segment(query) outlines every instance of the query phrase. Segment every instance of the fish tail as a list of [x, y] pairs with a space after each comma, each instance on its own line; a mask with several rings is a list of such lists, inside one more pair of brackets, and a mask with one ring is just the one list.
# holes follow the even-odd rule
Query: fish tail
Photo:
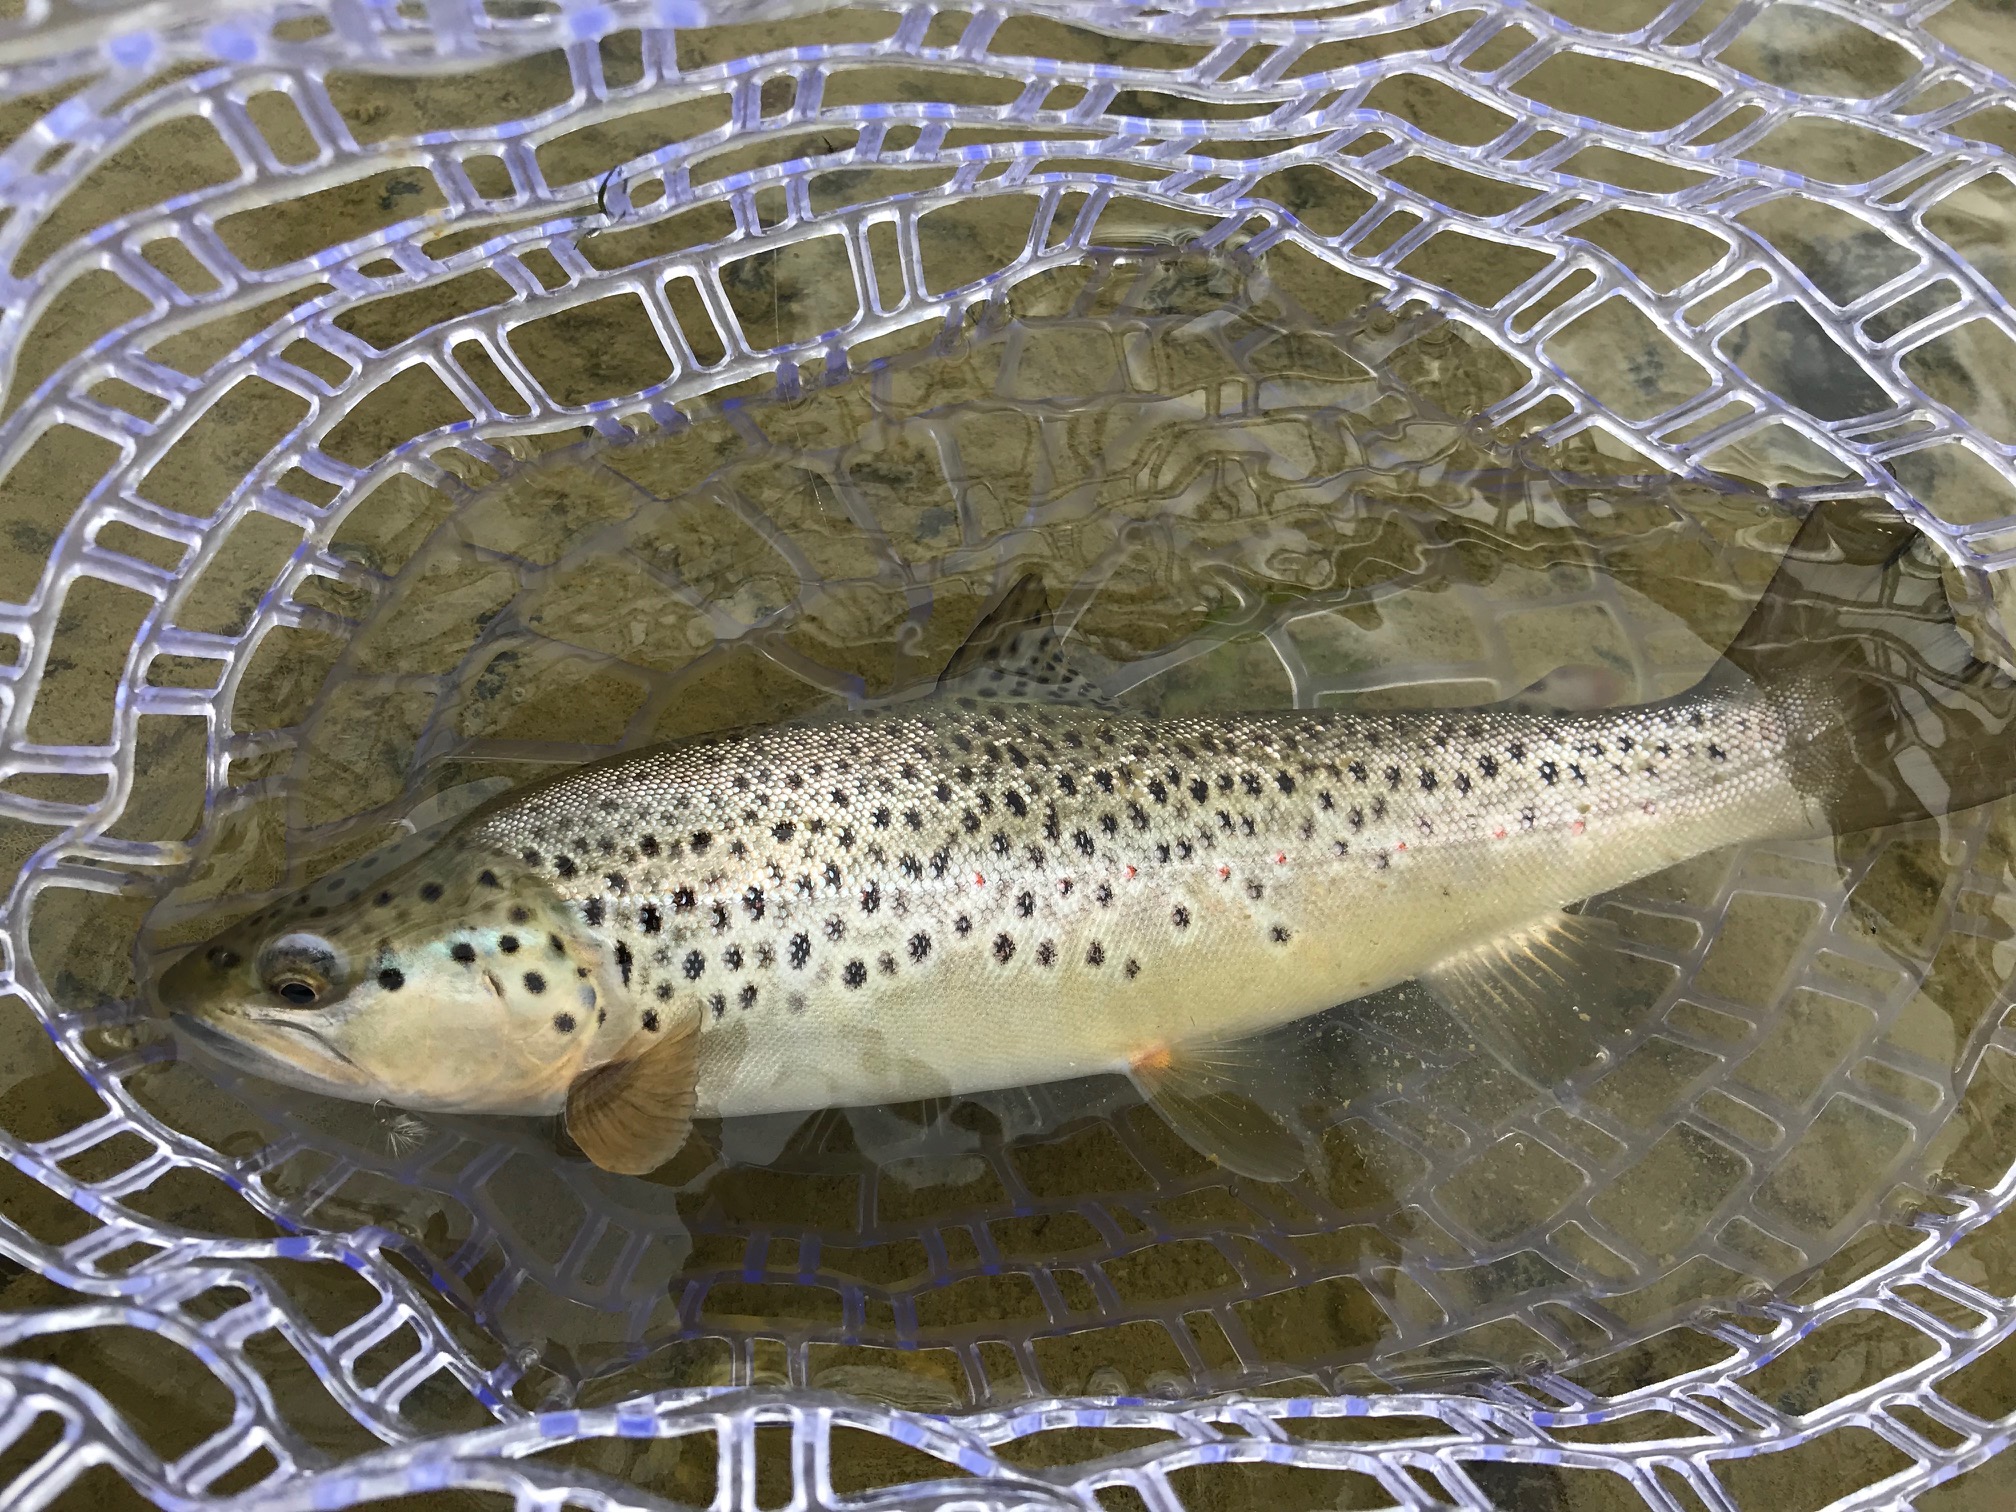
[[1786, 760], [1792, 780], [1828, 831], [1841, 834], [1969, 809], [2016, 791], [2016, 680], [1976, 656], [1957, 623], [1939, 575], [1914, 548], [1922, 538], [1910, 521], [1876, 501], [1819, 502], [1806, 518], [1756, 609], [1708, 681], [1728, 683], [1732, 671], [1773, 708], [1789, 735]]

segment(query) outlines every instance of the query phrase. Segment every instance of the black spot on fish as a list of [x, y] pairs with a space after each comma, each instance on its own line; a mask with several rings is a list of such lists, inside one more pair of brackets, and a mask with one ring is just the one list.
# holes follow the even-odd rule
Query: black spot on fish
[[1553, 761], [1541, 761], [1537, 767], [1538, 774], [1544, 782], [1550, 785], [1555, 784], [1558, 778], [1558, 769]]
[[868, 974], [866, 966], [860, 959], [853, 959], [848, 961], [842, 969], [841, 978], [844, 984], [851, 989], [858, 988], [865, 984]]
[[657, 905], [648, 903], [639, 908], [639, 926], [645, 934], [657, 934], [662, 927], [662, 914]]
[[422, 899], [429, 902], [438, 901], [444, 891], [440, 884], [430, 882], [420, 887], [420, 895]]
[[704, 954], [697, 950], [691, 950], [682, 960], [682, 972], [687, 980], [696, 980], [704, 973], [706, 961]]
[[1277, 772], [1275, 780], [1280, 792], [1284, 794], [1292, 794], [1296, 786], [1296, 782], [1293, 776], [1283, 769]]
[[476, 953], [473, 946], [465, 941], [458, 941], [450, 947], [450, 956], [460, 964], [468, 965], [473, 963], [476, 957]]
[[1276, 943], [1286, 943], [1290, 938], [1290, 931], [1284, 926], [1276, 924], [1270, 929], [1270, 938]]
[[1016, 949], [1015, 942], [1006, 932], [997, 935], [993, 943], [993, 952], [998, 962], [1005, 965], [1012, 959]]
[[746, 1010], [754, 1005], [758, 996], [758, 988], [753, 984], [746, 984], [738, 994], [738, 1003], [741, 1008]]
[[642, 1015], [642, 1025], [646, 1032], [655, 1033], [659, 1032], [660, 1026], [659, 1014], [655, 1008], [647, 1008]]
[[1016, 907], [1019, 916], [1026, 918], [1032, 916], [1034, 909], [1034, 900], [1033, 893], [1025, 890], [1016, 897]]
[[528, 866], [537, 867], [543, 863], [543, 856], [537, 849], [526, 849], [521, 854], [521, 858]]
[[860, 893], [860, 907], [865, 914], [873, 914], [879, 909], [882, 899], [878, 883], [872, 882]]
[[766, 905], [765, 896], [762, 888], [751, 885], [746, 891], [743, 898], [743, 905], [752, 920], [761, 920], [764, 916]]
[[1103, 946], [1100, 942], [1094, 941], [1088, 947], [1085, 957], [1086, 964], [1095, 967], [1103, 966], [1105, 959], [1105, 952]]
[[1139, 961], [1130, 957], [1126, 962], [1124, 968], [1124, 973], [1130, 981], [1138, 976], [1141, 969]]
[[956, 917], [954, 923], [955, 932], [962, 937], [971, 932], [972, 922], [969, 916], [962, 914]]
[[628, 877], [620, 873], [612, 872], [605, 875], [605, 882], [613, 893], [620, 894], [627, 892], [628, 886]]
[[933, 945], [928, 934], [920, 932], [910, 937], [908, 944], [909, 959], [914, 963], [920, 963], [928, 957]]
[[491, 888], [500, 888], [501, 884], [494, 871], [486, 869], [479, 873], [478, 881], [480, 885]]
[[546, 981], [543, 975], [537, 972], [526, 972], [523, 978], [523, 984], [526, 990], [535, 995], [543, 993], [546, 987]]
[[723, 963], [729, 970], [740, 970], [744, 964], [744, 953], [739, 945], [730, 945], [723, 952]]
[[660, 850], [660, 843], [655, 835], [647, 833], [641, 836], [638, 843], [640, 853], [646, 857], [654, 857], [658, 855]]
[[405, 980], [403, 973], [395, 967], [388, 967], [379, 971], [377, 979], [379, 986], [386, 991], [396, 991], [403, 987]]
[[1077, 792], [1077, 784], [1073, 774], [1067, 773], [1058, 773], [1057, 780], [1059, 788], [1066, 796], [1075, 796]]
[[1190, 914], [1187, 907], [1179, 904], [1174, 907], [1171, 914], [1172, 922], [1178, 930], [1187, 928], [1190, 922]]
[[554, 1016], [552, 1023], [555, 1030], [564, 1035], [573, 1033], [576, 1027], [576, 1021], [571, 1014], [563, 1012]]
[[1050, 967], [1054, 962], [1056, 954], [1054, 943], [1048, 940], [1044, 940], [1038, 946], [1036, 952], [1036, 959], [1039, 966]]
[[500, 951], [507, 954], [516, 953], [520, 946], [520, 942], [515, 935], [505, 934], [500, 937], [498, 942]]
[[845, 923], [837, 916], [829, 916], [822, 927], [827, 940], [836, 942], [843, 938], [845, 933]]
[[696, 905], [696, 895], [691, 887], [681, 886], [674, 889], [671, 899], [675, 912], [691, 911]]
[[514, 906], [508, 912], [507, 916], [512, 923], [522, 924], [528, 922], [531, 916], [530, 910], [522, 906]]
[[693, 852], [697, 855], [705, 852], [711, 844], [713, 839], [711, 832], [704, 830], [698, 830], [691, 835], [689, 843]]
[[615, 945], [614, 958], [620, 971], [622, 985], [627, 988], [630, 984], [633, 965], [633, 956], [627, 944], [620, 941]]
[[583, 903], [583, 913], [585, 921], [589, 926], [598, 926], [603, 923], [605, 915], [604, 901], [599, 898], [590, 898]]
[[802, 969], [809, 960], [812, 945], [808, 936], [800, 932], [791, 938], [788, 948], [788, 959], [793, 968]]
[[776, 823], [772, 830], [773, 838], [780, 843], [787, 842], [792, 838], [795, 832], [795, 825], [788, 821]]
[[381, 891], [373, 900], [375, 906], [383, 907], [388, 905], [393, 901], [394, 895], [388, 891]]
[[554, 868], [557, 875], [563, 879], [571, 879], [576, 873], [576, 866], [572, 858], [562, 854], [554, 859]]

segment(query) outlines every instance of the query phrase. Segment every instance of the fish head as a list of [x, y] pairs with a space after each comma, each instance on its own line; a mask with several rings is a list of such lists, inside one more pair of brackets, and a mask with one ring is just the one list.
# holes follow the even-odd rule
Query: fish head
[[545, 1113], [560, 1107], [573, 1080], [611, 1056], [609, 1012], [620, 988], [574, 906], [511, 857], [452, 836], [390, 871], [362, 864], [337, 871], [196, 946], [161, 974], [152, 988], [160, 1006], [189, 1038], [228, 1063], [262, 1077], [334, 1096], [419, 1110], [473, 1113]]

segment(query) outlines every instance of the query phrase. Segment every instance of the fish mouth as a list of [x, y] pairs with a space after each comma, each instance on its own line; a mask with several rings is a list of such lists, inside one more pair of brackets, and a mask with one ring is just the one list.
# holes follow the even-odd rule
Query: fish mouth
[[345, 1098], [368, 1099], [378, 1095], [363, 1069], [306, 1025], [259, 1019], [235, 1020], [228, 1030], [191, 1012], [175, 1011], [169, 1017], [177, 1034], [204, 1054], [236, 1070], [270, 1081]]

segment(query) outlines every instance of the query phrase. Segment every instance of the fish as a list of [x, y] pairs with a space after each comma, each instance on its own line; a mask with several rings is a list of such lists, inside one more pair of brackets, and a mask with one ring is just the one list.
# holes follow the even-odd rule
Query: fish
[[2015, 788], [2012, 680], [1972, 655], [1943, 606], [1908, 608], [1895, 590], [1918, 533], [1887, 505], [1829, 502], [1812, 507], [1747, 623], [1706, 677], [1682, 695], [1628, 707], [1561, 711], [1518, 700], [1484, 708], [1385, 713], [1298, 709], [1162, 718], [1116, 708], [1078, 667], [1032, 573], [1001, 593], [925, 699], [633, 751], [508, 791], [280, 900], [192, 949], [158, 976], [158, 1005], [189, 1036], [235, 1064], [295, 1087], [415, 1111], [561, 1117], [579, 1150], [610, 1172], [648, 1174], [678, 1153], [694, 1119], [903, 1102], [1113, 1073], [1129, 1076], [1176, 1131], [1235, 1171], [1278, 1180], [1302, 1168], [1303, 1146], [1253, 1091], [1265, 1068], [1245, 1051], [1269, 1032], [1399, 983], [1418, 979], [1523, 1076], [1550, 1086], [1617, 1030], [1614, 929], [1577, 904], [1683, 860], [1746, 840], [1845, 833], [1983, 804]]

